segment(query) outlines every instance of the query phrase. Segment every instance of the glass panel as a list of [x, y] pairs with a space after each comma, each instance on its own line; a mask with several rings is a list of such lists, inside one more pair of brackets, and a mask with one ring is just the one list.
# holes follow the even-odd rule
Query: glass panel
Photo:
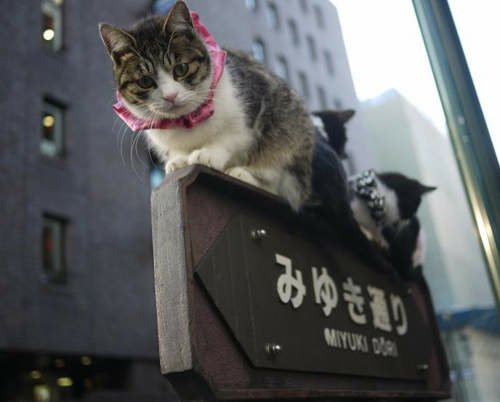
[[166, 15], [170, 11], [171, 7], [175, 4], [176, 0], [155, 0], [153, 3], [152, 8], [153, 12], [157, 14], [161, 14]]
[[49, 46], [52, 50], [57, 51], [61, 49], [62, 45], [62, 0], [42, 0], [41, 6], [42, 16], [42, 39], [45, 44]]
[[259, 39], [255, 39], [252, 45], [252, 53], [254, 58], [260, 62], [264, 64], [266, 64], [266, 57], [265, 46], [263, 42]]
[[308, 0], [300, 0], [300, 3], [302, 11], [307, 12], [308, 10]]
[[331, 53], [325, 49], [324, 54], [326, 68], [329, 74], [333, 75], [334, 71], [334, 69], [332, 57]]
[[269, 25], [274, 29], [278, 29], [280, 24], [278, 11], [275, 5], [271, 3], [270, 2], [267, 6], [267, 11], [266, 13]]
[[245, 0], [246, 7], [249, 9], [254, 10], [256, 9], [257, 5], [256, 0]]
[[316, 45], [313, 37], [309, 36], [306, 37], [308, 38], [306, 38], [308, 46], [310, 57], [313, 61], [317, 59], [317, 54]]
[[[437, 186], [437, 190], [424, 196], [418, 214], [423, 233], [424, 254], [423, 271], [431, 289], [440, 327], [451, 366], [455, 401], [497, 401], [500, 389], [497, 377], [500, 363], [500, 320], [496, 310], [484, 259], [450, 140], [447, 126], [412, 3], [398, 0], [380, 0], [376, 2], [357, 0], [332, 0], [338, 11], [347, 55], [335, 54], [336, 59], [348, 56], [350, 71], [336, 70], [336, 76], [345, 86], [338, 89], [338, 97], [333, 99], [350, 99], [344, 92], [350, 85], [354, 86], [359, 100], [357, 104], [344, 103], [343, 107], [356, 109], [356, 114], [347, 127], [349, 164], [355, 173], [374, 166], [377, 171], [395, 171], [417, 179], [426, 185]], [[474, 12], [470, 11], [464, 20], [482, 32], [488, 24], [485, 18], [469, 18]], [[470, 47], [491, 57], [494, 45], [477, 42]], [[497, 95], [500, 89], [495, 89], [492, 76], [483, 72], [483, 76], [489, 77], [489, 92]], [[455, 1], [463, 8], [481, 8], [480, 2], [468, 5]], [[478, 69], [486, 63], [483, 59], [477, 56]], [[494, 132], [496, 115], [489, 123]], [[488, 39], [492, 41], [499, 35], [490, 33]], [[495, 67], [495, 76], [500, 68]], [[490, 15], [496, 14], [489, 8]]]
[[297, 25], [295, 21], [293, 20], [289, 20], [288, 22], [290, 31], [290, 35], [292, 39], [292, 43], [297, 46], [300, 42], [300, 37], [298, 31]]
[[316, 5], [315, 7], [314, 5], [314, 11], [316, 22], [320, 28], [324, 28], [324, 23], [322, 11], [320, 7]]
[[307, 100], [309, 99], [310, 95], [309, 87], [307, 77], [304, 72], [299, 72], [298, 76], [299, 78], [300, 87], [299, 90], [302, 96]]
[[500, 80], [498, 75], [500, 70], [500, 57], [497, 52], [491, 50], [498, 47], [497, 40], [500, 36], [500, 26], [498, 22], [498, 16], [500, 12], [500, 3], [482, 0], [473, 2], [449, 0], [449, 4], [461, 42], [481, 105], [498, 160], [500, 160], [500, 113], [498, 113], [498, 102], [500, 95]]
[[328, 107], [326, 95], [325, 91], [322, 87], [318, 87], [317, 89], [318, 93], [318, 98], [320, 109], [324, 110]]
[[41, 128], [42, 132], [41, 136], [40, 149], [41, 153], [47, 156], [52, 157], [60, 156], [62, 154], [63, 146], [63, 113], [62, 108], [48, 101], [44, 101], [41, 119]]
[[36, 402], [50, 402], [51, 400], [51, 390], [49, 386], [44, 384], [38, 384], [40, 385], [35, 385], [33, 388], [33, 400]]
[[154, 153], [150, 153], [150, 186], [152, 190], [159, 186], [163, 180], [165, 176], [165, 172], [163, 168], [163, 165]]
[[288, 66], [286, 60], [282, 57], [278, 57], [277, 61], [276, 62], [276, 66], [275, 71], [277, 75], [286, 81], [289, 82], [289, 75]]
[[46, 216], [43, 218], [42, 235], [42, 260], [43, 268], [49, 280], [53, 282], [60, 282], [64, 281], [63, 243], [63, 230], [64, 222], [59, 219]]

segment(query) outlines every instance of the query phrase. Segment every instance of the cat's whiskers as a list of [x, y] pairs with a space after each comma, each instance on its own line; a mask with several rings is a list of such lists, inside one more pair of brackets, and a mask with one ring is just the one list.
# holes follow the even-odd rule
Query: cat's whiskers
[[126, 163], [124, 154], [123, 149], [124, 151], [124, 142], [128, 128], [128, 126], [123, 122], [122, 122], [118, 133], [119, 143], [120, 154], [121, 160], [124, 166], [126, 166]]

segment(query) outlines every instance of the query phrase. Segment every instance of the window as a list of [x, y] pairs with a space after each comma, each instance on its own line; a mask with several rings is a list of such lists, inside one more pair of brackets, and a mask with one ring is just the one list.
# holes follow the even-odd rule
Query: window
[[297, 25], [295, 21], [290, 19], [289, 21], [288, 19], [288, 24], [290, 32], [291, 38], [292, 38], [292, 42], [294, 45], [298, 45], [300, 43], [300, 39]]
[[43, 42], [50, 48], [55, 51], [61, 50], [63, 41], [62, 38], [63, 34], [62, 29], [62, 6], [63, 0], [42, 0], [41, 4], [42, 18], [42, 31], [41, 33]]
[[343, 108], [343, 104], [341, 100], [338, 98], [334, 98], [333, 103], [335, 109], [339, 110]]
[[301, 4], [302, 11], [307, 12], [308, 10], [308, 6], [307, 2], [311, 0], [300, 0], [300, 6]]
[[264, 64], [266, 64], [266, 55], [265, 46], [262, 40], [258, 39], [255, 39], [252, 45], [252, 53], [254, 58], [258, 61]]
[[282, 56], [281, 56], [277, 59], [275, 71], [278, 76], [288, 82], [290, 81], [288, 66], [286, 59]]
[[63, 117], [64, 111], [62, 107], [51, 101], [45, 100], [43, 104], [41, 117], [42, 135], [40, 145], [40, 150], [42, 154], [51, 157], [57, 157], [62, 155], [63, 151]]
[[299, 72], [298, 76], [299, 78], [300, 87], [300, 91], [304, 99], [308, 100], [310, 96], [308, 82], [307, 77], [304, 72]]
[[161, 162], [154, 153], [150, 153], [150, 163], [151, 161], [150, 168], [150, 186], [152, 190], [159, 186], [163, 180], [165, 176], [165, 172]]
[[332, 75], [334, 74], [334, 68], [331, 53], [327, 50], [324, 51], [324, 56], [326, 68], [329, 74]]
[[315, 17], [317, 24], [320, 28], [324, 28], [324, 21], [322, 11], [320, 7], [318, 6], [314, 6], [314, 11]]
[[55, 283], [63, 283], [66, 279], [66, 271], [64, 259], [64, 236], [66, 221], [60, 218], [49, 215], [43, 215], [42, 232], [42, 261], [44, 273], [49, 281]]
[[317, 91], [320, 108], [323, 110], [327, 109], [328, 107], [326, 94], [324, 88], [320, 87], [317, 87]]
[[256, 10], [257, 8], [257, 0], [245, 0], [246, 7], [251, 10]]
[[308, 46], [310, 56], [311, 60], [316, 60], [317, 58], [317, 54], [315, 42], [313, 37], [309, 35], [306, 38]]
[[271, 28], [278, 29], [280, 25], [279, 15], [276, 6], [272, 3], [268, 3], [267, 8], [266, 17], [267, 15], [268, 22]]
[[[361, 11], [358, 2], [335, 2], [343, 25], [351, 27], [343, 33], [349, 59], [359, 103], [357, 119], [361, 126], [349, 125], [347, 132], [348, 139], [366, 132], [361, 125], [369, 129], [370, 143], [351, 143], [352, 157], [359, 169], [371, 156], [378, 169], [398, 171], [429, 185], [438, 185], [438, 190], [422, 199], [418, 217], [426, 242], [423, 265], [425, 277], [431, 291], [445, 348], [448, 353], [453, 395], [451, 400], [463, 402], [499, 400], [500, 384], [492, 368], [500, 366], [500, 341], [498, 301], [491, 289], [500, 290], [498, 278], [498, 240], [493, 239], [497, 213], [492, 211], [498, 203], [498, 172], [491, 142], [487, 145], [488, 131], [482, 119], [482, 110], [488, 101], [476, 98], [475, 90], [482, 85], [472, 81], [468, 71], [474, 76], [473, 60], [468, 70], [463, 52], [467, 53], [467, 42], [464, 35], [462, 47], [457, 34], [466, 35], [466, 28], [481, 45], [470, 49], [482, 53], [487, 61], [479, 65], [487, 81], [486, 89], [492, 90], [494, 73], [487, 70], [495, 62], [487, 51], [495, 41], [496, 13], [484, 3], [479, 8], [475, 2], [450, 1], [422, 1], [406, 2], [391, 1], [391, 13], [381, 9], [380, 2], [365, 2]], [[462, 8], [464, 21], [468, 28], [453, 19], [453, 5]], [[349, 103], [350, 96], [339, 87], [335, 89], [335, 95]], [[336, 59], [346, 57], [338, 46], [332, 54]], [[498, 90], [491, 95], [492, 104], [498, 109]], [[336, 77], [349, 75], [336, 64]], [[370, 15], [369, 19], [361, 19], [361, 15]], [[485, 32], [482, 39], [478, 32]]]
[[156, 0], [153, 2], [152, 9], [153, 13], [167, 15], [170, 10], [173, 6], [175, 4], [176, 0]]

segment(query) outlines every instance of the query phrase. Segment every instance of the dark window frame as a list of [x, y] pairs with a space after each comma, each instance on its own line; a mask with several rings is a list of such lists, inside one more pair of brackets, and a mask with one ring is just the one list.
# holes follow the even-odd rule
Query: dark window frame
[[[67, 107], [62, 103], [50, 97], [46, 96], [42, 98], [41, 118], [40, 153], [44, 156], [53, 159], [61, 158], [65, 156], [65, 119]], [[54, 140], [49, 140], [44, 138], [44, 133], [46, 121], [46, 117], [50, 115], [54, 117]]]
[[288, 83], [290, 83], [290, 78], [291, 80], [290, 74], [289, 65], [287, 60], [284, 55], [279, 55], [276, 59], [276, 66], [275, 71], [277, 75]]
[[245, 5], [248, 10], [255, 11], [258, 9], [258, 0], [245, 0]]
[[[42, 270], [44, 274], [44, 278], [49, 282], [55, 284], [63, 284], [67, 282], [67, 270], [68, 272], [66, 253], [67, 255], [67, 227], [69, 222], [66, 218], [50, 213], [43, 213], [41, 227], [41, 260]], [[46, 255], [48, 245], [45, 242], [49, 240], [45, 235], [49, 232], [52, 237], [53, 244], [49, 246], [54, 248], [54, 256]]]
[[268, 1], [266, 7], [266, 16], [268, 23], [272, 29], [277, 30], [280, 28], [281, 24], [280, 15], [277, 7], [275, 3], [271, 1]]
[[[41, 0], [40, 6], [41, 8], [41, 38], [42, 42], [46, 47], [54, 52], [59, 52], [63, 50], [64, 46], [64, 9], [62, 1], [54, 0]], [[53, 38], [47, 40], [45, 36], [48, 33], [45, 32], [52, 28], [53, 33]], [[52, 27], [46, 26], [45, 17], [52, 19], [53, 24]]]
[[305, 100], [309, 101], [311, 96], [308, 79], [306, 74], [302, 71], [298, 72], [299, 81], [300, 91], [302, 95]]
[[323, 57], [324, 55], [326, 69], [328, 73], [332, 76], [335, 74], [335, 70], [332, 56], [331, 52], [328, 50], [324, 50], [323, 53]]
[[290, 32], [290, 37], [291, 35], [293, 45], [296, 46], [300, 45], [300, 35], [298, 30], [298, 26], [295, 20], [289, 18], [288, 23], [288, 28]]
[[318, 57], [316, 43], [313, 36], [309, 34], [306, 37], [306, 39], [309, 55], [312, 61], [317, 61]]
[[316, 21], [316, 22], [320, 29], [324, 29], [325, 28], [325, 24], [321, 8], [319, 5], [314, 5], [313, 8]]
[[[252, 54], [255, 59], [263, 64], [267, 64], [267, 51], [265, 43], [261, 38], [257, 37], [256, 39], [255, 37], [252, 43]], [[262, 59], [259, 58], [256, 51], [256, 45], [261, 49]]]

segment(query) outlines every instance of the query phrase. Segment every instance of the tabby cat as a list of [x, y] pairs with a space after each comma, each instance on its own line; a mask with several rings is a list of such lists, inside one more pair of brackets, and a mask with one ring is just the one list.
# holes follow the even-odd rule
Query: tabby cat
[[185, 166], [199, 163], [221, 171], [285, 198], [296, 211], [311, 194], [311, 164], [314, 129], [309, 114], [299, 96], [289, 88], [285, 82], [270, 72], [267, 68], [240, 51], [222, 51], [206, 29], [199, 21], [198, 14], [191, 12], [183, 1], [177, 1], [166, 17], [156, 16], [144, 19], [128, 30], [117, 28], [107, 24], [100, 24], [101, 37], [112, 60], [118, 100], [114, 110], [136, 131], [144, 130], [151, 146], [164, 162], [166, 173]]

